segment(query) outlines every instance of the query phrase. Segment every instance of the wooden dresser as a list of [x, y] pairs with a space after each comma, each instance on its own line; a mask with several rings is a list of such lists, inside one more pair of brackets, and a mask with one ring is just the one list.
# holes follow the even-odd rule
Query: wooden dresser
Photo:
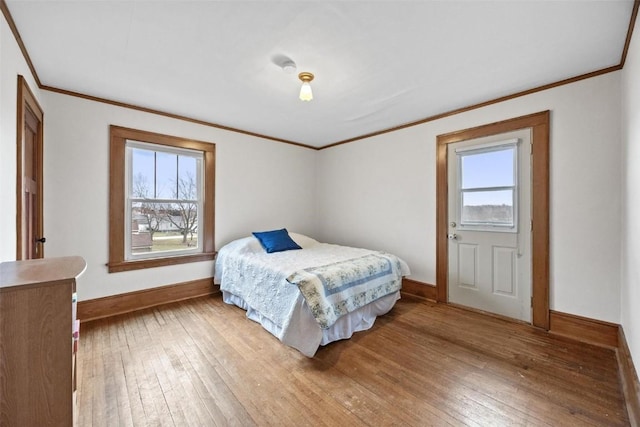
[[39, 426], [73, 426], [74, 414], [75, 364], [72, 339], [72, 329], [74, 321], [72, 310], [72, 300], [76, 287], [76, 278], [86, 269], [86, 262], [80, 257], [63, 257], [0, 263], [0, 426], [18, 426], [22, 427]]

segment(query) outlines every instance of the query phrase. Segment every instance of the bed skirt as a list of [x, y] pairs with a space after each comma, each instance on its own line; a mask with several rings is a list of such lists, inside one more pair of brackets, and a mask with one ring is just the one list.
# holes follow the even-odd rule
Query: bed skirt
[[243, 298], [223, 290], [223, 301], [228, 304], [233, 304], [245, 310], [248, 318], [260, 324], [269, 332], [285, 344], [295, 348], [308, 357], [313, 357], [320, 346], [336, 341], [349, 338], [356, 332], [370, 329], [373, 325], [377, 316], [383, 315], [390, 311], [400, 297], [399, 291], [383, 297], [341, 317], [328, 329], [321, 329], [308, 308], [302, 296], [298, 299], [287, 324], [281, 326], [276, 324], [247, 305]]

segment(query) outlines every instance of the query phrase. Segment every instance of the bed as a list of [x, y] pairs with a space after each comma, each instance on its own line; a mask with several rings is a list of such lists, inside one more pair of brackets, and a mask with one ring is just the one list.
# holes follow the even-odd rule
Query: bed
[[308, 357], [313, 357], [320, 346], [338, 340], [350, 338], [353, 333], [371, 328], [376, 318], [390, 311], [400, 297], [402, 277], [410, 274], [408, 265], [398, 257], [387, 253], [358, 248], [322, 243], [303, 235], [282, 230], [292, 242], [293, 248], [270, 252], [258, 235], [235, 240], [219, 250], [215, 265], [215, 283], [219, 284], [225, 303], [235, 305], [245, 310], [248, 318], [259, 323], [283, 343], [295, 348]]

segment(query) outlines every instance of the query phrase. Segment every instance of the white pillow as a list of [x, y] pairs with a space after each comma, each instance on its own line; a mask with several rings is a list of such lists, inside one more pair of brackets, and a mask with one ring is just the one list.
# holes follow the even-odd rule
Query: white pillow
[[307, 236], [301, 234], [290, 232], [289, 231], [289, 236], [300, 246], [304, 249], [318, 244], [320, 243], [316, 240]]
[[243, 248], [244, 250], [251, 253], [260, 253], [265, 251], [264, 249], [257, 238], [253, 236], [251, 236], [244, 239], [245, 241]]

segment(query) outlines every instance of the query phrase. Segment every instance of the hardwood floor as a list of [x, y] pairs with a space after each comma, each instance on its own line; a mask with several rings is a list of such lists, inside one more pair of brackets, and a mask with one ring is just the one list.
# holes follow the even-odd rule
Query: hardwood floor
[[552, 336], [528, 326], [404, 296], [389, 314], [378, 319], [371, 330], [356, 334], [352, 339], [321, 347], [313, 360], [282, 344], [255, 323], [245, 318], [245, 311], [225, 304], [215, 295], [82, 324], [79, 354], [79, 426], [103, 426], [326, 425], [330, 426], [383, 425], [459, 425], [482, 426], [496, 425], [605, 426], [629, 425], [619, 380], [615, 351]]

